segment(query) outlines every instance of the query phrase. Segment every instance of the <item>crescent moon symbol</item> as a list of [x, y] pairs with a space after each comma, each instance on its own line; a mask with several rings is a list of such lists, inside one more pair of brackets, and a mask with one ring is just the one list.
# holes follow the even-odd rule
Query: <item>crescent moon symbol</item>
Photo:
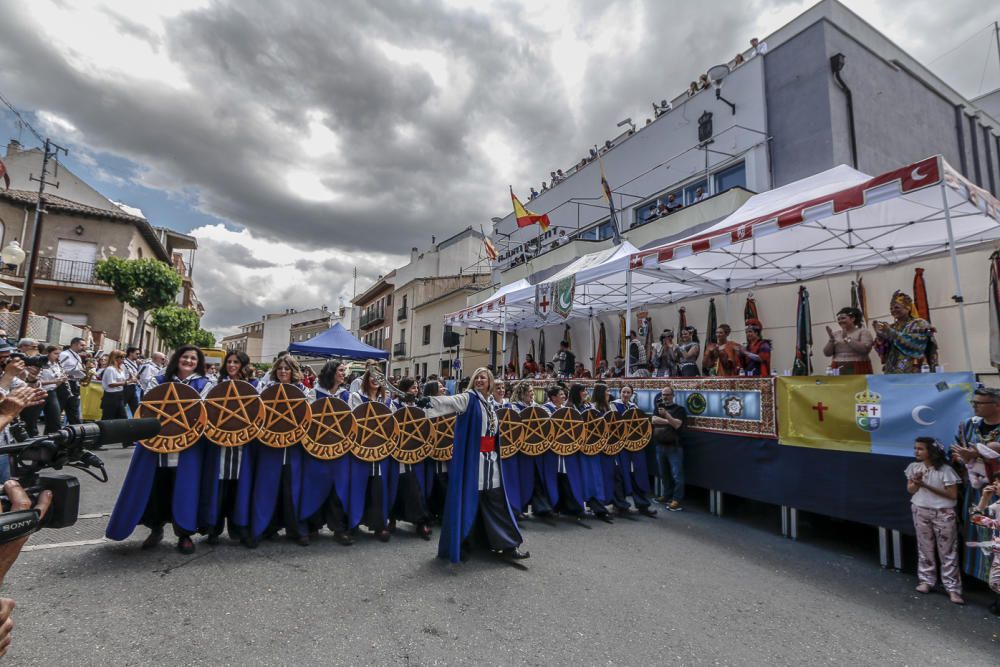
[[912, 180], [918, 181], [925, 179], [929, 175], [921, 173], [921, 168], [919, 167], [912, 170], [910, 175]]
[[922, 426], [929, 426], [934, 424], [937, 421], [933, 419], [928, 420], [921, 417], [921, 412], [925, 409], [930, 411], [933, 416], [933, 408], [927, 405], [917, 405], [911, 412], [912, 419], [918, 424]]

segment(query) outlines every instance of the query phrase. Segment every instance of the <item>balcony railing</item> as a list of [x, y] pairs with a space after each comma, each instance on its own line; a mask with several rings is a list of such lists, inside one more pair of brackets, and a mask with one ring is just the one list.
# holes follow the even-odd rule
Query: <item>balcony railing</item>
[[95, 263], [39, 256], [35, 275], [35, 279], [50, 280], [69, 283], [92, 285], [103, 285], [105, 284], [94, 276]]
[[384, 321], [384, 309], [381, 308], [369, 311], [362, 315], [360, 322], [360, 328], [366, 328]]
[[397, 310], [397, 321], [402, 321], [407, 319], [408, 313], [408, 309], [405, 305]]
[[393, 345], [393, 355], [396, 357], [402, 357], [406, 355], [406, 346], [405, 342], [401, 342]]

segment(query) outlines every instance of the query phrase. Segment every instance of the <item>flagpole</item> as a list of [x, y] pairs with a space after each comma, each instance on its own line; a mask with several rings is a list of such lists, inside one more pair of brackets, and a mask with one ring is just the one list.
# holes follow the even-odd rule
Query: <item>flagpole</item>
[[[625, 329], [624, 333], [627, 342], [629, 339], [631, 311], [632, 307], [631, 289], [632, 283], [632, 271], [630, 266], [626, 272], [626, 281], [625, 285], [626, 293], [626, 306]], [[625, 357], [625, 376], [630, 377], [630, 356], [629, 343], [626, 342]]]
[[589, 312], [589, 323], [590, 335], [591, 367], [593, 367], [593, 363], [596, 356], [596, 339], [594, 330], [593, 307], [590, 307]]
[[960, 280], [960, 274], [954, 240], [950, 209], [947, 197], [946, 185], [942, 179], [941, 191], [949, 243], [949, 249], [955, 284], [955, 294], [952, 298], [958, 304], [961, 330], [963, 339], [966, 370], [973, 371], [964, 306], [964, 300]]
[[506, 322], [507, 308], [506, 303], [502, 306], [501, 317], [502, 337], [501, 348], [502, 346], [501, 363], [501, 377], [505, 372], [507, 361], [506, 362], [507, 346], [507, 333]]

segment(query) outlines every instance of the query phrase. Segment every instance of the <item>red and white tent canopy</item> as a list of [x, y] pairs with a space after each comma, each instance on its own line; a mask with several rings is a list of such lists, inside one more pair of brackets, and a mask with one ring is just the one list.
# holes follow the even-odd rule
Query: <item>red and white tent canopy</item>
[[[797, 183], [751, 198], [743, 207], [705, 231], [668, 244], [634, 253], [630, 259], [630, 268], [638, 273], [653, 271], [669, 280], [690, 281], [718, 292], [769, 284], [797, 281], [840, 272], [859, 271], [948, 250], [951, 237], [957, 249], [1000, 238], [1000, 206], [993, 196], [967, 181], [938, 155], [861, 182], [844, 182], [844, 187], [816, 196], [794, 196]], [[780, 190], [791, 197], [786, 205], [761, 212], [758, 198], [772, 200]]]

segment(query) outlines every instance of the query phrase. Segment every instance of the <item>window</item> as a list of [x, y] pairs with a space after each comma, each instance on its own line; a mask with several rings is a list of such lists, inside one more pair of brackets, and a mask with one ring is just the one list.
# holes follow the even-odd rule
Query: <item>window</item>
[[422, 366], [422, 370], [421, 377], [425, 379], [426, 379], [427, 375], [427, 363], [423, 363]]
[[428, 324], [423, 326], [422, 341], [422, 345], [429, 345], [431, 341], [431, 325]]
[[739, 163], [719, 172], [714, 175], [715, 183], [714, 191], [717, 193], [723, 192], [734, 187], [746, 187], [746, 171], [744, 162]]
[[399, 343], [404, 343], [405, 341], [406, 328], [401, 328], [400, 331]]

